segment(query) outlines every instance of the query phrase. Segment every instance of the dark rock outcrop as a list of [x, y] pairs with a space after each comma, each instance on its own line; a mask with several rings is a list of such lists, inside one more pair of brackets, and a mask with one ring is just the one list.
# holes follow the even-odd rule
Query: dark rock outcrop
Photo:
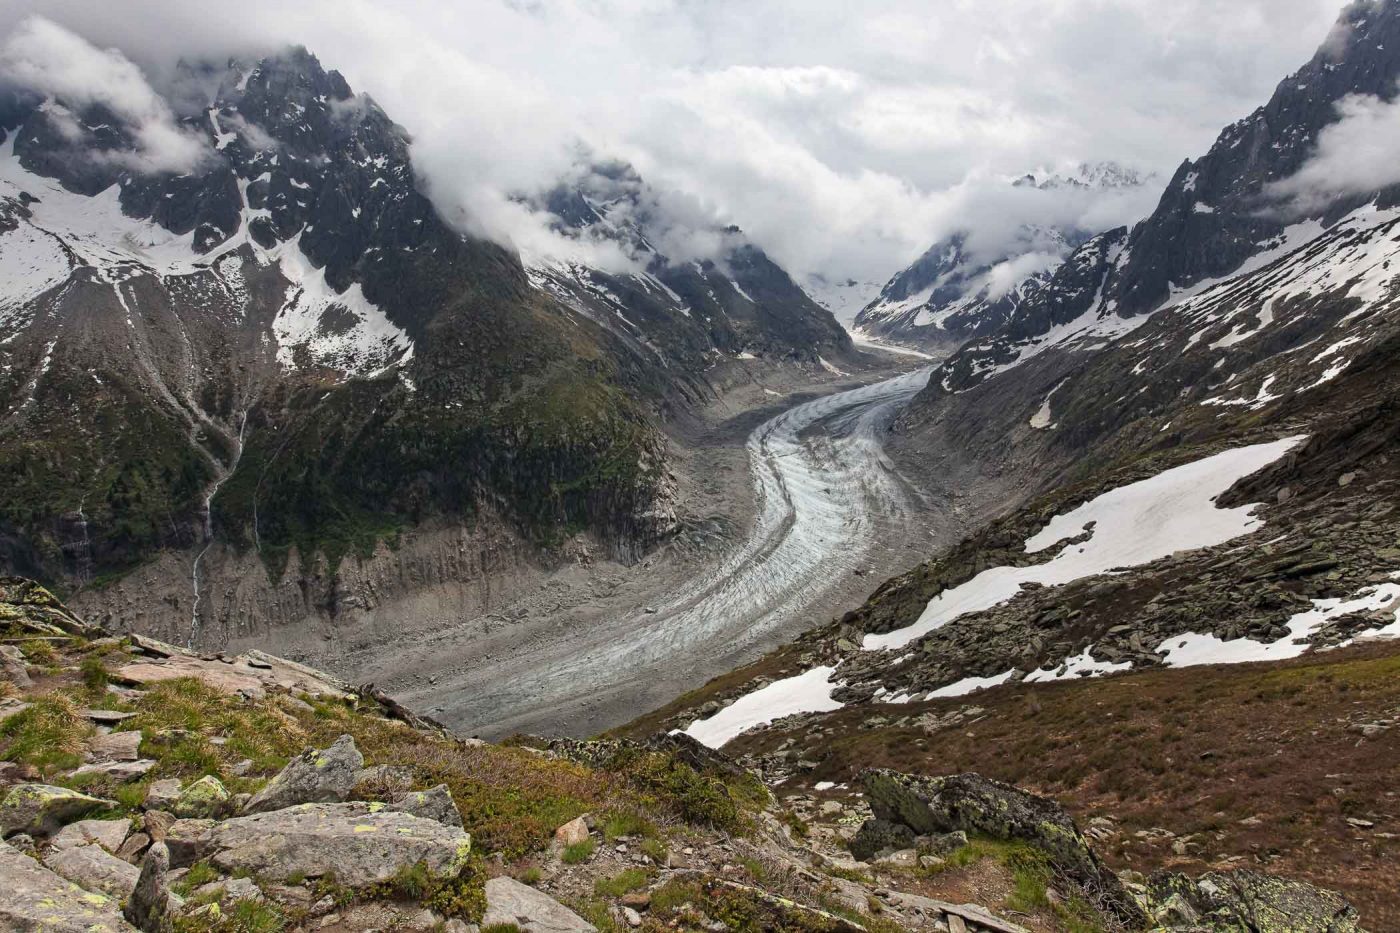
[[1082, 888], [1088, 896], [1133, 929], [1146, 927], [1149, 921], [1142, 907], [1099, 860], [1069, 814], [1055, 802], [973, 773], [930, 778], [875, 768], [862, 773], [862, 781], [875, 818], [904, 825], [918, 835], [949, 832], [959, 830], [1005, 840], [1021, 840], [1047, 853], [1056, 868]]

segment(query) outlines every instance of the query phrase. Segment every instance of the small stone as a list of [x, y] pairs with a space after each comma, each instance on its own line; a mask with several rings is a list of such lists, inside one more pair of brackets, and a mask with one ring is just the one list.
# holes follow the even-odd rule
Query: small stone
[[32, 682], [27, 672], [27, 667], [22, 653], [17, 647], [10, 645], [0, 645], [0, 681], [8, 681], [23, 689], [31, 687]]
[[1347, 824], [1355, 828], [1362, 829], [1373, 829], [1376, 824], [1372, 821], [1359, 818], [1350, 817], [1346, 819]]
[[622, 906], [621, 912], [626, 923], [632, 928], [640, 927], [642, 923], [641, 915], [637, 911], [630, 907]]
[[119, 783], [130, 783], [143, 777], [153, 769], [157, 762], [151, 758], [132, 761], [119, 761], [87, 764], [67, 774], [71, 777], [102, 776]]
[[136, 832], [127, 838], [115, 854], [119, 857], [133, 864], [139, 864], [143, 854], [152, 842], [151, 836], [143, 832]]
[[140, 758], [139, 751], [142, 735], [141, 731], [130, 731], [126, 732], [115, 732], [93, 737], [89, 744], [89, 760], [98, 762], [103, 761], [136, 761]]
[[562, 848], [579, 844], [586, 841], [590, 835], [585, 814], [558, 827], [554, 834], [554, 842], [557, 847]]

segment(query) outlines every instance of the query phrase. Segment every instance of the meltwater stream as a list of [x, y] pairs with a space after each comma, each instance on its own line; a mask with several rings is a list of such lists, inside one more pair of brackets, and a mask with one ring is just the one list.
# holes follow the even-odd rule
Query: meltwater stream
[[[911, 517], [913, 504], [882, 448], [883, 433], [905, 403], [928, 382], [928, 368], [870, 385], [797, 405], [755, 428], [747, 443], [756, 496], [756, 514], [749, 537], [708, 573], [674, 593], [653, 612], [640, 611], [568, 636], [559, 643], [526, 647], [491, 667], [488, 679], [466, 685], [466, 693], [444, 699], [445, 716], [456, 728], [494, 736], [519, 731], [563, 731], [581, 735], [620, 724], [606, 700], [630, 692], [642, 697], [632, 712], [637, 715], [698, 684], [697, 673], [714, 676], [719, 661], [733, 661], [753, 645], [789, 627], [843, 583], [870, 555], [883, 531]], [[684, 672], [685, 680], [668, 681], [667, 672]]]

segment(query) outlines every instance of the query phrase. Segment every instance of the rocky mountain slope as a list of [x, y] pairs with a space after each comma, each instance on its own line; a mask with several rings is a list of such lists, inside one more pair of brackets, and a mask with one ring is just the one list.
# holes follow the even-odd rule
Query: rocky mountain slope
[[[1315, 59], [1283, 83], [1269, 105], [1225, 131], [1211, 153], [1179, 170], [1155, 214], [1131, 231], [1111, 231], [1087, 241], [993, 335], [965, 346], [939, 367], [896, 425], [895, 460], [928, 476], [973, 462], [989, 480], [1019, 491], [1017, 506], [921, 566], [878, 587], [864, 606], [644, 721], [647, 726], [680, 727], [707, 744], [739, 748], [795, 772], [817, 772], [848, 754], [865, 767], [879, 746], [899, 768], [941, 774], [952, 765], [932, 742], [896, 748], [910, 733], [896, 729], [877, 740], [860, 733], [897, 721], [933, 734], [971, 724], [996, 707], [996, 723], [967, 733], [1005, 730], [1023, 705], [1041, 711], [1085, 680], [1081, 696], [1108, 698], [1115, 680], [1185, 684], [1181, 670], [1213, 665], [1317, 663], [1339, 648], [1391, 659], [1400, 629], [1400, 466], [1393, 457], [1400, 412], [1393, 189], [1310, 197], [1285, 220], [1259, 205], [1313, 156], [1324, 128], [1343, 118], [1349, 94], [1393, 95], [1400, 57], [1390, 50], [1400, 5], [1352, 4]], [[1320, 834], [1332, 834], [1335, 859], [1386, 859], [1391, 836], [1360, 833], [1395, 819], [1383, 792], [1373, 789], [1367, 815], [1327, 813], [1314, 819], [1315, 833], [1287, 834], [1284, 814], [1238, 814], [1237, 820], [1259, 820], [1272, 840], [1258, 847], [1206, 847], [1215, 858], [1301, 864], [1315, 881], [1334, 877], [1365, 904], [1380, 928], [1397, 922], [1394, 898], [1312, 853]], [[1390, 697], [1335, 711], [1342, 728], [1378, 722], [1355, 767], [1395, 774]], [[1312, 754], [1308, 736], [1277, 737], [1289, 716], [1278, 710], [1240, 731], [1269, 758]], [[1082, 723], [1038, 734], [1044, 749], [1068, 743], [1087, 756], [1094, 731]], [[1040, 779], [1068, 794], [1102, 793], [1087, 773]], [[1192, 721], [1165, 709], [1139, 723], [1148, 737]], [[1333, 793], [1341, 768], [1311, 776], [1311, 794]], [[1206, 773], [1234, 751], [1196, 745]], [[1181, 768], [1180, 758], [1142, 764], [1147, 776]], [[1175, 800], [1169, 779], [1148, 776], [1160, 795]], [[1227, 812], [1224, 789], [1208, 806]], [[1107, 744], [1123, 754], [1123, 736]]]
[[[876, 298], [857, 313], [853, 324], [862, 332], [878, 338], [917, 345], [946, 355], [971, 340], [996, 334], [1003, 329], [1023, 302], [1033, 300], [1063, 260], [1092, 234], [1071, 224], [1064, 226], [1027, 222], [1005, 243], [989, 246], [985, 241], [991, 237], [962, 229], [932, 245], [919, 259], [891, 279]], [[1031, 173], [1012, 182], [1013, 187], [1034, 197], [1067, 190], [1082, 192], [1116, 192], [1148, 185], [1149, 179], [1113, 163], [1080, 166], [1073, 174]]]
[[681, 736], [645, 740], [500, 744], [458, 739], [382, 696], [264, 653], [206, 658], [151, 639], [114, 637], [87, 625], [29, 580], [0, 580], [0, 621], [4, 625], [0, 697], [0, 922], [14, 930], [272, 933], [285, 930], [590, 931], [602, 930], [957, 931], [1016, 933], [1062, 929], [1195, 929], [1266, 923], [1268, 928], [1358, 931], [1357, 913], [1335, 893], [1249, 871], [1116, 876], [1067, 812], [1050, 800], [975, 774], [930, 781], [882, 768], [862, 774], [863, 792], [842, 801], [768, 787], [759, 776]]
[[0, 110], [0, 564], [74, 586], [102, 582], [166, 551], [191, 555], [194, 608], [179, 609], [198, 626], [199, 560], [211, 542], [258, 557], [272, 577], [323, 561], [331, 577], [344, 554], [364, 553], [429, 519], [498, 525], [534, 547], [586, 530], [617, 555], [634, 555], [674, 529], [673, 495], [659, 415], [717, 392], [711, 370], [743, 354], [806, 362], [850, 352], [844, 333], [761, 253], [734, 234], [724, 271], [663, 270], [690, 298], [682, 301], [650, 274], [606, 279], [638, 293], [617, 309], [582, 294], [583, 269], [571, 292], [506, 250], [451, 228], [420, 189], [407, 135], [378, 106], [300, 48], [256, 62], [183, 66], [166, 99], [179, 138], [198, 155], [186, 172], [143, 164], [141, 128], [120, 114], [11, 88]]

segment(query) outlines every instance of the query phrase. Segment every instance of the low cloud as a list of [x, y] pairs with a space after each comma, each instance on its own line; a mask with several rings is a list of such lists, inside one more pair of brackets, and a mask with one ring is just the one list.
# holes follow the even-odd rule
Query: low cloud
[[686, 213], [697, 206], [708, 222], [737, 225], [796, 276], [883, 281], [950, 230], [972, 226], [988, 254], [1047, 213], [1103, 229], [1149, 211], [1113, 195], [1093, 204], [1070, 196], [1006, 197], [1008, 179], [1033, 167], [1110, 159], [1168, 176], [1183, 159], [1204, 151], [1222, 127], [1255, 109], [1284, 75], [1308, 59], [1335, 19], [1340, 0], [1179, 0], [992, 0], [930, 4], [925, 0], [870, 0], [857, 12], [844, 0], [459, 0], [300, 0], [138, 0], [96, 5], [90, 0], [0, 0], [0, 32], [36, 12], [139, 63], [158, 89], [177, 58], [253, 57], [290, 43], [304, 44], [411, 132], [415, 163], [442, 212], [521, 249], [593, 248], [550, 233], [547, 217], [521, 208], [514, 194], [544, 189], [569, 172], [581, 140], [597, 153], [629, 161], [679, 215], [666, 238], [670, 255], [714, 251], [713, 235]]
[[113, 156], [136, 170], [182, 172], [195, 168], [209, 153], [203, 140], [179, 128], [167, 104], [148, 84], [140, 69], [116, 49], [101, 50], [80, 36], [39, 16], [24, 19], [0, 47], [0, 74], [11, 83], [57, 101], [48, 111], [65, 136], [81, 135], [82, 129], [73, 112], [94, 105], [104, 105], [129, 126], [137, 145], [136, 151]]
[[1305, 164], [1293, 175], [1269, 186], [1266, 195], [1272, 200], [1283, 202], [1285, 214], [1304, 215], [1323, 210], [1339, 198], [1368, 194], [1400, 182], [1400, 98], [1388, 101], [1372, 95], [1351, 95], [1338, 102], [1337, 110], [1339, 119], [1322, 130], [1313, 153]]

